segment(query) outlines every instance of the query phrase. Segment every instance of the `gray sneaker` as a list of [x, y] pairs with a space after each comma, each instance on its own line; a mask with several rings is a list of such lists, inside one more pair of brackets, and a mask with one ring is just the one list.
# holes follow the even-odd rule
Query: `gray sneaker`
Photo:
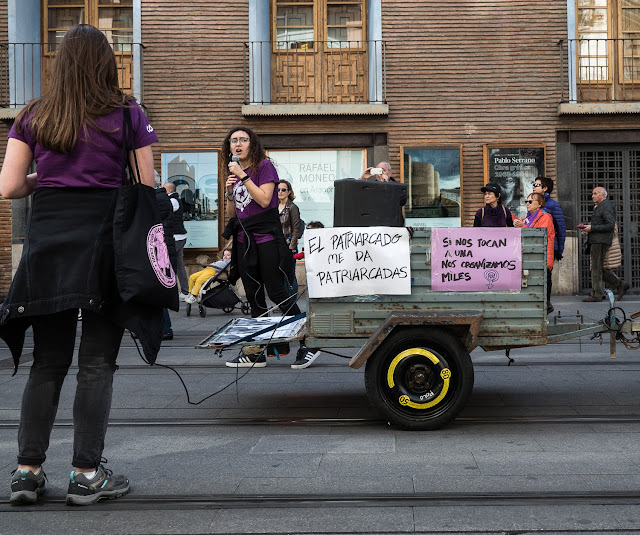
[[45, 488], [46, 475], [41, 467], [39, 474], [35, 474], [29, 470], [20, 470], [16, 469], [13, 473], [11, 484], [10, 504], [32, 504], [37, 502], [38, 496], [44, 492]]
[[72, 471], [70, 475], [70, 481], [66, 501], [67, 505], [89, 505], [94, 504], [103, 498], [114, 499], [122, 496], [128, 493], [130, 489], [129, 479], [122, 475], [113, 476], [112, 470], [106, 469], [100, 464], [94, 477], [89, 479], [82, 473]]

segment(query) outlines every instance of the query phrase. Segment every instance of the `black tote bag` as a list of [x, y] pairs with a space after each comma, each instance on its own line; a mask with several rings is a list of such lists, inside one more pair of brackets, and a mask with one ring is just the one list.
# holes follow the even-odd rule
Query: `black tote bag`
[[[125, 107], [123, 125], [122, 184], [118, 190], [118, 198], [116, 203], [113, 226], [114, 251], [117, 288], [123, 301], [151, 305], [178, 311], [179, 301], [175, 273], [171, 265], [167, 248], [164, 238], [164, 231], [158, 207], [154, 188], [141, 183], [137, 160], [135, 156], [134, 136], [129, 108]], [[131, 167], [128, 155], [129, 149], [134, 151], [135, 171]]]

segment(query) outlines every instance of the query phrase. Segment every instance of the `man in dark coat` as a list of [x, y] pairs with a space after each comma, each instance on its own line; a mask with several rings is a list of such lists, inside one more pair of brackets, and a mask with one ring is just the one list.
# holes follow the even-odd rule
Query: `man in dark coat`
[[605, 255], [612, 243], [616, 218], [615, 208], [607, 196], [607, 190], [602, 187], [595, 187], [592, 192], [592, 197], [595, 207], [591, 220], [591, 224], [583, 225], [582, 234], [588, 236], [588, 243], [590, 255], [592, 286], [591, 295], [583, 299], [584, 302], [600, 302], [603, 296], [602, 281], [611, 289], [617, 291], [617, 300], [621, 299], [629, 288], [629, 284], [619, 278], [611, 271], [603, 267]]

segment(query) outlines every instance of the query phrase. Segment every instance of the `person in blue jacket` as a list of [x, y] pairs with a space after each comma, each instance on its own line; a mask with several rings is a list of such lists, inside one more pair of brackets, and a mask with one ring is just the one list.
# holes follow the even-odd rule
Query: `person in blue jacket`
[[[553, 180], [547, 177], [542, 176], [538, 176], [533, 184], [533, 192], [543, 194], [545, 199], [545, 205], [544, 210], [552, 216], [555, 228], [554, 255], [554, 260], [561, 260], [563, 256], [566, 236], [566, 227], [565, 220], [562, 209], [559, 203], [551, 198], [550, 194], [553, 192]], [[551, 271], [549, 270], [547, 284], [547, 313], [553, 312], [553, 307], [550, 302], [551, 291], [552, 287]]]

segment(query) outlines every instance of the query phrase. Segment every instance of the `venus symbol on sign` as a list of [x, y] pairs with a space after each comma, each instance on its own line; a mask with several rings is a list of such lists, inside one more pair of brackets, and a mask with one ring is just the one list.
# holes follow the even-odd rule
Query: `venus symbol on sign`
[[488, 289], [491, 289], [493, 287], [494, 283], [498, 281], [499, 277], [499, 272], [493, 269], [489, 269], [484, 272], [484, 277], [489, 283], [487, 286]]

